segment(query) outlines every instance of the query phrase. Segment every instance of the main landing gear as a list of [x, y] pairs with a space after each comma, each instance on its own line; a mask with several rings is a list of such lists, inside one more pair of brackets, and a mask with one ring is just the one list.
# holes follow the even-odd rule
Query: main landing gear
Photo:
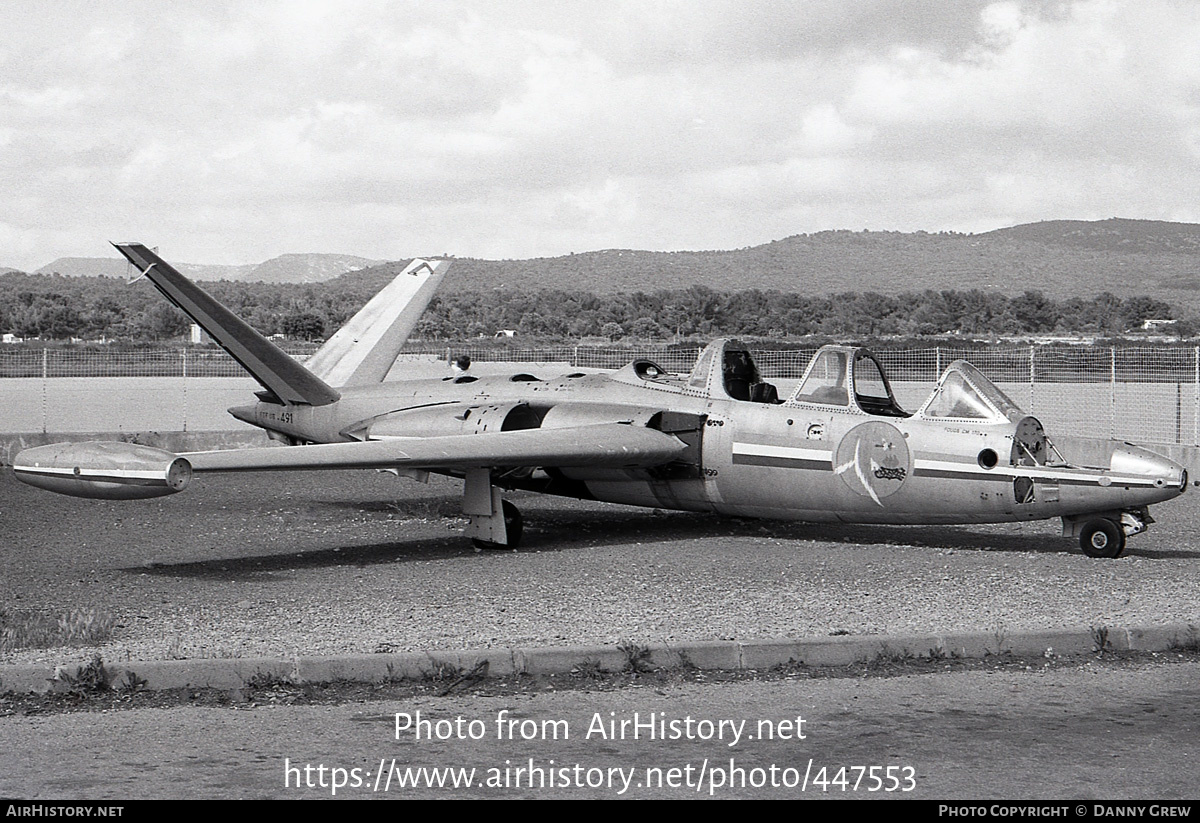
[[523, 519], [517, 507], [509, 501], [502, 499], [500, 489], [492, 485], [490, 471], [486, 469], [472, 469], [465, 473], [463, 512], [470, 519], [464, 533], [479, 550], [515, 549], [520, 542], [523, 532]]
[[504, 542], [494, 542], [477, 538], [472, 538], [473, 543], [477, 549], [486, 550], [517, 549], [523, 534], [523, 518], [518, 508], [511, 502], [507, 500], [502, 500], [502, 512], [506, 537]]

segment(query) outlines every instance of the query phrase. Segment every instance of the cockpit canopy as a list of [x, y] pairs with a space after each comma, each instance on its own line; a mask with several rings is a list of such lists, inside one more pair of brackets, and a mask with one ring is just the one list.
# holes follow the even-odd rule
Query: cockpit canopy
[[[882, 365], [873, 353], [860, 346], [828, 345], [821, 348], [810, 361], [798, 385], [786, 402], [859, 411], [872, 415], [906, 418], [913, 416], [899, 405]], [[932, 394], [919, 409], [917, 416], [926, 419], [986, 423], [1019, 423], [1028, 418], [1020, 408], [976, 368], [965, 360], [956, 360], [943, 372]], [[720, 339], [712, 342], [701, 354], [687, 379], [687, 387], [713, 396], [760, 403], [779, 403], [776, 386], [764, 380], [747, 347], [737, 340]], [[650, 361], [641, 360], [628, 367], [642, 380], [661, 379], [663, 369]]]
[[889, 383], [881, 366], [873, 354], [865, 348], [829, 345], [821, 348], [810, 363], [799, 385], [789, 401], [844, 408], [854, 406], [869, 414], [898, 417], [910, 417], [895, 400]]
[[1026, 416], [1020, 408], [975, 367], [966, 361], [958, 360], [952, 363], [942, 375], [935, 390], [918, 412], [920, 416], [930, 419], [947, 419], [994, 423], [1018, 422]]
[[750, 352], [746, 346], [737, 340], [719, 339], [710, 344], [699, 357], [688, 379], [689, 387], [706, 391], [711, 396], [723, 395], [735, 400], [774, 404], [780, 403], [777, 390], [774, 385], [763, 380]]

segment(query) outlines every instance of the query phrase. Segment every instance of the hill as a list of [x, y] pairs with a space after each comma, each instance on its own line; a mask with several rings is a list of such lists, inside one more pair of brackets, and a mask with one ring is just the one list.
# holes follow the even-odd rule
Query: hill
[[[126, 278], [132, 275], [125, 260], [120, 258], [62, 257], [36, 270], [34, 274], [58, 274], [75, 277], [99, 277]], [[231, 280], [241, 279], [256, 266], [235, 266], [192, 264], [172, 261], [175, 267], [190, 278], [200, 281]]]
[[[614, 249], [527, 260], [456, 258], [445, 288], [482, 291], [497, 289], [588, 291], [600, 294], [645, 292], [701, 285], [720, 291], [758, 289], [821, 295], [844, 293], [979, 289], [1009, 296], [1036, 289], [1053, 298], [1090, 297], [1107, 291], [1120, 296], [1144, 295], [1194, 310], [1200, 309], [1200, 225], [1114, 218], [1100, 221], [1045, 221], [978, 234], [872, 231], [831, 231], [796, 235], [761, 245], [728, 251], [660, 252]], [[207, 266], [175, 263], [183, 272], [200, 280], [218, 279], [275, 283], [316, 283], [340, 276], [349, 291], [383, 285], [399, 268], [351, 255], [289, 254], [252, 266]], [[126, 269], [122, 260], [102, 258], [62, 258], [38, 271], [80, 275], [124, 276]]]
[[250, 271], [234, 279], [249, 281], [275, 283], [308, 283], [325, 281], [346, 273], [377, 265], [383, 262], [349, 255], [326, 254], [286, 254], [271, 259], [255, 267], [251, 267]]
[[982, 238], [994, 238], [1029, 241], [1098, 251], [1121, 252], [1200, 254], [1200, 225], [1184, 223], [1113, 218], [1100, 221], [1046, 221], [1012, 227], [978, 235]]
[[[239, 265], [218, 265], [186, 263], [171, 261], [174, 266], [190, 278], [200, 281], [215, 281], [220, 280], [280, 283], [308, 283], [324, 281], [381, 262], [356, 256], [331, 254], [285, 254], [259, 264]], [[99, 277], [127, 277], [130, 273], [124, 258], [103, 258], [63, 257], [38, 269], [37, 274], [60, 274], [66, 276]]]
[[762, 245], [729, 251], [661, 252], [615, 249], [525, 260], [489, 260], [457, 258], [448, 276], [448, 286], [465, 290], [486, 290], [496, 288], [584, 290], [599, 293], [650, 291], [701, 285], [717, 290], [768, 289], [817, 295], [842, 293], [980, 289], [1010, 296], [1034, 289], [1059, 299], [1110, 292], [1120, 296], [1145, 295], [1181, 305], [1200, 307], [1200, 226], [1135, 220], [1057, 221], [1019, 226], [982, 234], [868, 231], [833, 231], [796, 235]]

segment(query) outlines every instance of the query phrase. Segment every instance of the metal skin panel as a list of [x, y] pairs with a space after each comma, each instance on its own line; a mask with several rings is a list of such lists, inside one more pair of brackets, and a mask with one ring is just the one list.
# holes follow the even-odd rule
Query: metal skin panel
[[[1010, 467], [1015, 424], [975, 424], [873, 416], [851, 409], [837, 413], [817, 406], [761, 404], [717, 398], [698, 398], [676, 389], [672, 399], [660, 383], [651, 392], [632, 383], [591, 381], [573, 386], [560, 412], [550, 406], [546, 421], [621, 419], [645, 425], [649, 400], [671, 409], [703, 415], [703, 479], [649, 482], [643, 473], [618, 470], [568, 472], [571, 477], [586, 481], [592, 496], [613, 502], [785, 519], [887, 523], [950, 523], [1018, 521], [1144, 505], [1176, 496], [1182, 478], [1180, 466], [1143, 450], [1115, 444], [1109, 454], [1118, 456], [1108, 487], [1100, 483], [1111, 472], [1064, 467]], [[397, 420], [409, 414], [435, 414], [449, 419], [474, 404], [544, 403], [545, 392], [534, 392], [529, 384], [489, 378], [461, 386], [439, 380], [403, 381], [347, 390], [336, 415], [322, 426], [324, 433], [355, 429], [363, 420], [346, 419], [369, 407], [408, 405], [411, 411], [392, 411]], [[872, 420], [902, 434], [910, 455], [903, 484], [874, 501], [860, 482], [857, 489], [835, 473], [835, 453], [852, 430]], [[1058, 482], [1059, 500], [1018, 505], [1011, 486], [1018, 476]], [[988, 448], [996, 454], [997, 465], [989, 470], [980, 465], [979, 454]]]
[[[644, 420], [648, 403], [708, 417], [703, 430], [703, 481], [683, 480], [658, 483], [657, 493], [643, 475], [572, 472], [573, 477], [590, 480], [587, 487], [597, 499], [654, 507], [681, 500], [679, 508], [783, 519], [886, 523], [952, 523], [1017, 521], [1143, 505], [1178, 495], [1182, 469], [1172, 462], [1137, 448], [1115, 444], [1108, 454], [1122, 455], [1116, 467], [1129, 482], [1100, 486], [1102, 471], [1052, 467], [1021, 471], [1009, 465], [1015, 424], [978, 424], [871, 416], [852, 408], [840, 411], [806, 404], [773, 405], [693, 396], [682, 388], [666, 389], [660, 382], [651, 389], [625, 382], [589, 380], [553, 397], [568, 410], [548, 413], [568, 418]], [[545, 403], [545, 392], [499, 377], [461, 385], [439, 380], [401, 381], [349, 389], [321, 428], [321, 435], [338, 437], [337, 432], [362, 428], [364, 410], [383, 406], [398, 418], [435, 405], [449, 418], [474, 404]], [[835, 451], [853, 428], [876, 420], [902, 433], [911, 456], [911, 470], [902, 487], [877, 501], [847, 485], [834, 471]], [[1017, 505], [1011, 487], [1017, 476], [1060, 480], [1059, 501]], [[979, 454], [987, 448], [997, 454], [998, 466], [989, 470], [979, 465]], [[300, 414], [285, 430], [303, 435]], [[280, 406], [259, 403], [277, 416]]]
[[430, 261], [417, 259], [413, 261], [390, 283], [370, 300], [308, 360], [305, 367], [332, 386], [375, 384], [383, 380], [451, 265], [447, 260]]

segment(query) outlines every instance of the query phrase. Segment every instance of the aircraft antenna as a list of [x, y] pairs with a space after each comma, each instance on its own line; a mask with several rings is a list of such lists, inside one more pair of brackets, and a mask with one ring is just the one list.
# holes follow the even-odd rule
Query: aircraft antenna
[[[127, 285], [130, 285], [145, 277], [148, 272], [158, 264], [152, 263], [144, 269], [140, 271], [137, 276], [127, 280]], [[131, 263], [127, 263], [127, 276], [128, 274], [128, 267], [134, 265]]]
[[[131, 285], [144, 277], [157, 263], [152, 263], [143, 270], [140, 270], [136, 277], [129, 277], [130, 269], [134, 267], [133, 261], [127, 258], [126, 273], [126, 284]], [[157, 246], [151, 249], [156, 255], [159, 251]]]

